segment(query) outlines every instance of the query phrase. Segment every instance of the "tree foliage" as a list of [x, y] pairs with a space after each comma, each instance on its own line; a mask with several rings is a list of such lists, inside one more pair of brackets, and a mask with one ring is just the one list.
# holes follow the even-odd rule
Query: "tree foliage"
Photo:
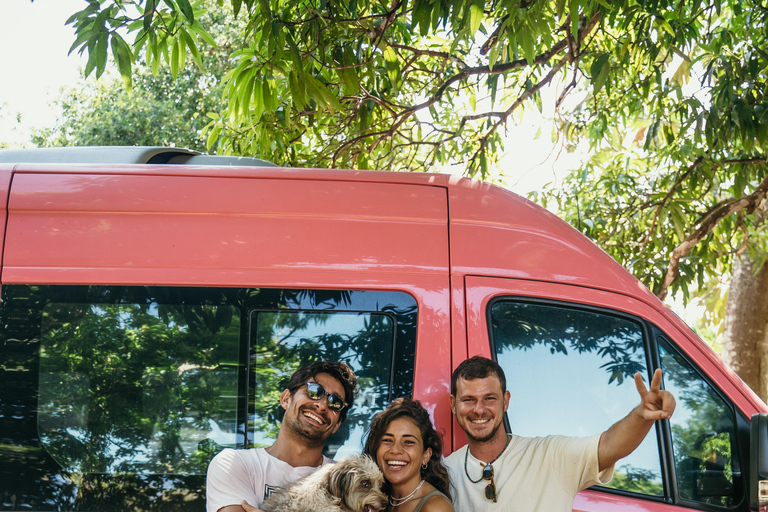
[[[551, 190], [542, 200], [555, 202], [561, 214], [604, 247], [662, 298], [670, 291], [681, 290], [687, 296], [689, 288], [709, 289], [713, 279], [729, 273], [734, 255], [748, 250], [755, 254], [759, 266], [765, 262], [765, 200], [768, 189], [766, 150], [768, 144], [766, 22], [767, 9], [761, 5], [744, 2], [719, 3], [695, 5], [702, 14], [683, 25], [681, 16], [668, 10], [665, 19], [671, 23], [666, 47], [640, 40], [626, 48], [627, 37], [620, 52], [610, 54], [606, 65], [631, 71], [627, 74], [614, 72], [601, 90], [588, 96], [579, 106], [563, 116], [562, 130], [571, 140], [588, 139], [591, 153], [583, 168], [570, 174], [559, 190]], [[646, 54], [646, 67], [638, 66], [637, 55]], [[685, 11], [682, 2], [676, 12]]]
[[[41, 147], [85, 145], [153, 145], [184, 147], [201, 151], [206, 151], [206, 140], [202, 133], [203, 129], [210, 120], [205, 113], [219, 111], [224, 100], [222, 78], [227, 70], [230, 55], [240, 30], [237, 20], [228, 19], [227, 13], [220, 9], [211, 9], [199, 19], [209, 25], [218, 42], [217, 46], [198, 54], [203, 67], [184, 65], [184, 59], [179, 60], [180, 67], [158, 67], [151, 57], [134, 63], [130, 77], [130, 88], [114, 73], [108, 73], [97, 82], [82, 80], [78, 86], [65, 89], [56, 103], [60, 111], [54, 127], [33, 130], [32, 142]], [[144, 49], [139, 56], [144, 57]]]
[[[226, 73], [226, 110], [213, 114], [205, 132], [210, 151], [254, 155], [287, 165], [415, 170], [433, 170], [456, 164], [468, 175], [488, 178], [503, 151], [505, 125], [527, 109], [542, 109], [541, 89], [553, 83], [562, 86], [556, 107], [567, 144], [589, 144], [590, 159], [557, 190], [550, 190], [538, 200], [557, 207], [561, 214], [598, 242], [660, 296], [695, 283], [702, 289], [710, 279], [728, 272], [734, 254], [763, 239], [763, 212], [768, 187], [765, 146], [768, 141], [766, 6], [753, 0], [511, 0], [389, 0], [230, 0], [231, 15], [245, 26]], [[110, 52], [124, 76], [142, 51], [151, 70], [167, 62], [173, 74], [182, 68], [188, 54], [201, 66], [200, 49], [215, 44], [201, 15], [213, 2], [180, 0], [91, 1], [71, 18], [77, 34], [73, 49], [89, 53], [88, 71], [103, 72]]]

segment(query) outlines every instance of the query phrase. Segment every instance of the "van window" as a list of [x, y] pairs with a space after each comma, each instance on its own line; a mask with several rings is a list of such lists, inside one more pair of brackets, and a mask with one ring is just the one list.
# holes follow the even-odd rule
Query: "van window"
[[683, 499], [713, 505], [732, 507], [739, 503], [744, 493], [736, 440], [735, 416], [733, 411], [724, 400], [664, 338], [659, 336], [658, 340], [666, 388], [675, 395], [677, 404], [675, 413], [670, 421], [674, 451], [675, 471], [679, 496]]
[[327, 360], [346, 360], [358, 378], [359, 393], [353, 407], [339, 430], [325, 445], [326, 454], [335, 454], [336, 459], [362, 452], [367, 426], [375, 412], [384, 409], [391, 398], [390, 377], [392, 372], [395, 336], [395, 321], [390, 315], [365, 313], [282, 312], [254, 312], [252, 324], [256, 326], [256, 341], [252, 349], [253, 371], [253, 391], [251, 395], [256, 413], [251, 422], [252, 446], [269, 446], [276, 439], [283, 411], [279, 404], [279, 396], [294, 371], [306, 364], [301, 355], [306, 354], [316, 357], [322, 353]]
[[[512, 299], [502, 299], [490, 304], [491, 337], [497, 360], [504, 370], [511, 399], [507, 416], [511, 433], [524, 436], [558, 435], [587, 436], [598, 434], [626, 415], [639, 400], [633, 377], [635, 371], [648, 376], [643, 331], [639, 323], [621, 316], [557, 304], [524, 302]], [[662, 472], [656, 438], [652, 432], [636, 450], [618, 463], [609, 487], [654, 496], [663, 496]]]
[[325, 454], [331, 457], [360, 452], [360, 439], [373, 416], [395, 395], [412, 395], [417, 311], [415, 300], [407, 293], [342, 290], [245, 289], [180, 287], [3, 285], [2, 289], [0, 345], [0, 510], [120, 510], [204, 509], [206, 469], [211, 458], [225, 447], [241, 448], [269, 443], [281, 419], [278, 395], [293, 369], [321, 359], [340, 360], [350, 364], [358, 376], [361, 395]]
[[[50, 303], [42, 309], [38, 413], [38, 429], [42, 445], [64, 470], [75, 473], [168, 473], [205, 474], [207, 467], [205, 448], [217, 431], [217, 424], [236, 425], [238, 360], [240, 322], [239, 311], [232, 306], [160, 304], [92, 304]], [[225, 446], [235, 447], [232, 438]]]

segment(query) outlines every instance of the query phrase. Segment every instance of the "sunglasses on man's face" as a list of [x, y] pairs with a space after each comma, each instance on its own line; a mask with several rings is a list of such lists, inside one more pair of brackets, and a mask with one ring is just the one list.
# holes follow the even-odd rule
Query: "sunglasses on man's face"
[[482, 474], [484, 480], [489, 480], [490, 482], [485, 489], [485, 495], [487, 499], [492, 500], [495, 504], [497, 501], [497, 494], [495, 485], [494, 480], [494, 473], [493, 466], [489, 462], [484, 468]]
[[327, 402], [328, 408], [336, 412], [340, 412], [348, 405], [338, 393], [327, 393], [320, 384], [313, 382], [308, 382], [305, 384], [307, 387], [307, 396], [314, 401], [319, 401], [325, 396], [327, 396]]

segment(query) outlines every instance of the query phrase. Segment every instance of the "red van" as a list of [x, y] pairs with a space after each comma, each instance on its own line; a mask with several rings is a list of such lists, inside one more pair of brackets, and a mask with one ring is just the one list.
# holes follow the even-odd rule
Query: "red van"
[[674, 419], [659, 423], [638, 450], [618, 464], [612, 484], [579, 493], [574, 508], [579, 511], [745, 511], [758, 506], [758, 480], [768, 478], [766, 406], [689, 328], [622, 267], [564, 221], [522, 197], [486, 183], [447, 175], [281, 168], [259, 160], [207, 156], [170, 148], [68, 148], [26, 151], [0, 151], [0, 184], [5, 198], [0, 311], [0, 511], [203, 511], [207, 462], [222, 448], [271, 445], [279, 424], [279, 394], [292, 370], [316, 359], [346, 360], [360, 378], [360, 396], [345, 423], [326, 448], [329, 457], [359, 452], [371, 417], [394, 397], [412, 395], [428, 406], [450, 452], [466, 443], [449, 409], [450, 374], [461, 361], [476, 353], [492, 357], [505, 368], [512, 397], [506, 428], [520, 435], [590, 435], [604, 430], [634, 407], [638, 400], [632, 375], [664, 369], [664, 386], [678, 398]]

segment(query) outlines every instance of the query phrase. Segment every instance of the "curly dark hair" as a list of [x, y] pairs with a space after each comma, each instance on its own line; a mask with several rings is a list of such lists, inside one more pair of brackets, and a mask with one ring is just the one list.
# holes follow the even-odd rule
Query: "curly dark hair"
[[[390, 403], [385, 410], [376, 415], [372, 421], [368, 437], [363, 451], [376, 461], [376, 454], [387, 428], [392, 421], [401, 417], [406, 417], [411, 419], [419, 429], [424, 443], [424, 449], [431, 448], [432, 452], [426, 468], [421, 469], [422, 478], [428, 482], [441, 492], [451, 499], [450, 486], [450, 477], [441, 459], [442, 455], [442, 442], [440, 434], [434, 428], [428, 412], [424, 408], [419, 401], [408, 398], [398, 398]], [[384, 490], [388, 495], [393, 490], [387, 482]]]
[[357, 378], [349, 366], [342, 362], [337, 362], [333, 363], [325, 361], [319, 361], [298, 369], [291, 377], [286, 387], [292, 396], [310, 379], [315, 377], [318, 373], [325, 373], [330, 375], [342, 384], [344, 391], [344, 401], [348, 404], [340, 413], [339, 422], [341, 422], [346, 418], [347, 412], [353, 407], [357, 388]]

